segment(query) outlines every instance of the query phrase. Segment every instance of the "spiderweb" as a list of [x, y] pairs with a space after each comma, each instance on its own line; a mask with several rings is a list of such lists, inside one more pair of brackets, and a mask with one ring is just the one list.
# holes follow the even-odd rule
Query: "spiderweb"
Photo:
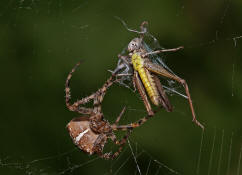
[[[242, 141], [240, 109], [242, 97], [241, 88], [241, 51], [242, 47], [241, 2], [234, 0], [215, 2], [202, 1], [195, 5], [193, 1], [182, 2], [178, 1], [146, 2], [135, 1], [131, 2], [94, 1], [34, 0], [23, 0], [15, 1], [0, 1], [0, 50], [2, 77], [1, 96], [3, 104], [1, 109], [0, 130], [1, 135], [0, 154], [0, 174], [27, 174], [31, 175], [64, 174], [175, 174], [186, 175], [190, 174], [203, 175], [242, 175]], [[77, 149], [72, 143], [65, 128], [66, 123], [78, 115], [67, 111], [64, 105], [63, 91], [65, 79], [72, 66], [81, 59], [85, 60], [83, 65], [73, 78], [72, 86], [73, 98], [86, 96], [95, 91], [100, 87], [110, 74], [107, 70], [115, 68], [117, 61], [116, 56], [135, 35], [128, 31], [112, 16], [118, 16], [125, 20], [129, 27], [137, 29], [143, 20], [149, 21], [149, 30], [165, 48], [172, 48], [184, 44], [184, 51], [165, 55], [165, 62], [179, 77], [187, 78], [198, 119], [206, 125], [203, 131], [190, 122], [191, 116], [186, 99], [175, 96], [169, 98], [174, 107], [174, 112], [170, 113], [162, 111], [140, 128], [135, 129], [124, 149], [118, 158], [114, 160], [103, 160], [95, 156], [90, 156]], [[127, 110], [121, 122], [125, 124], [135, 121], [147, 114], [138, 94], [116, 84], [108, 92], [102, 105], [105, 116], [112, 124], [122, 107], [126, 106]], [[105, 149], [110, 150], [117, 150], [110, 141]], [[183, 26], [178, 29], [176, 25]]]

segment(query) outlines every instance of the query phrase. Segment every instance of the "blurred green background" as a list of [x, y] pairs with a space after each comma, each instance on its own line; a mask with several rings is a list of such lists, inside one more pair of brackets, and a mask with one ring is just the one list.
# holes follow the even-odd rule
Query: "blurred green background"
[[[173, 174], [192, 175], [215, 174], [238, 175], [242, 174], [241, 164], [242, 132], [241, 104], [242, 98], [242, 60], [242, 37], [242, 0], [197, 1], [189, 0], [184, 1], [174, 0], [124, 1], [64, 0], [1, 0], [0, 5], [0, 27], [1, 103], [0, 134], [1, 138], [0, 147], [0, 174], [131, 174], [139, 174], [138, 166], [142, 174]], [[169, 113], [162, 111], [140, 128], [135, 129], [130, 139], [130, 147], [127, 143], [124, 151], [117, 160], [111, 161], [99, 159], [94, 156], [89, 156], [75, 148], [65, 127], [70, 120], [79, 115], [67, 110], [64, 100], [64, 86], [66, 77], [74, 65], [80, 60], [85, 60], [73, 77], [71, 87], [73, 100], [79, 99], [90, 94], [100, 88], [110, 74], [107, 70], [116, 68], [117, 56], [128, 43], [136, 34], [127, 31], [121, 23], [114, 16], [122, 18], [130, 28], [138, 29], [141, 22], [145, 20], [149, 21], [149, 30], [159, 41], [161, 45], [167, 48], [171, 48], [183, 45], [185, 49], [176, 53], [167, 54], [166, 64], [181, 77], [187, 80], [198, 119], [204, 124], [206, 128], [204, 132], [191, 122], [192, 116], [187, 101], [183, 98], [175, 95], [170, 97], [175, 112]], [[105, 117], [112, 123], [125, 105], [128, 109], [122, 121], [123, 124], [136, 120], [146, 114], [143, 104], [138, 94], [133, 92], [126, 88], [116, 85], [110, 88], [102, 104]], [[110, 143], [106, 150], [115, 149]], [[132, 155], [131, 147], [136, 158], [137, 164]]]

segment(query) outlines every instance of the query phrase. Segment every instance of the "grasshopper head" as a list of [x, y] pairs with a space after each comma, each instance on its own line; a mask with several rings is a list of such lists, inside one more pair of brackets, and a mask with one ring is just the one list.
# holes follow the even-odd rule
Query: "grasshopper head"
[[132, 39], [128, 45], [128, 51], [130, 52], [134, 52], [132, 51], [137, 50], [141, 48], [142, 44], [142, 39], [138, 38], [134, 38], [133, 41]]

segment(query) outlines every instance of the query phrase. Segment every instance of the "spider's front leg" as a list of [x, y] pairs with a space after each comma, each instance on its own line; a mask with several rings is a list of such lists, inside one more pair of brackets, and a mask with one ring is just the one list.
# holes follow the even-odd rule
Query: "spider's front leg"
[[144, 63], [144, 67], [150, 71], [157, 74], [162, 76], [165, 77], [172, 79], [183, 85], [184, 88], [186, 93], [192, 114], [193, 118], [193, 122], [194, 122], [203, 129], [204, 129], [204, 127], [196, 118], [195, 113], [192, 102], [191, 97], [190, 95], [188, 86], [185, 80], [180, 78], [177, 76], [169, 72], [164, 68], [163, 67], [153, 63], [147, 60], [145, 60]]
[[95, 97], [95, 94], [93, 94], [85, 98], [82, 98], [84, 99], [78, 101], [78, 104], [77, 102], [73, 104], [70, 103], [71, 98], [70, 81], [74, 72], [75, 72], [77, 68], [80, 64], [80, 62], [78, 62], [73, 68], [69, 74], [68, 74], [65, 85], [65, 95], [66, 93], [65, 98], [66, 96], [65, 100], [67, 108], [71, 111], [76, 111], [83, 114], [91, 114], [93, 110], [91, 108], [79, 107], [79, 104], [85, 104], [89, 102], [89, 101]]
[[[126, 130], [128, 131], [138, 127], [142, 125], [148, 121], [151, 117], [154, 117], [150, 115], [146, 115], [146, 116], [133, 123], [132, 123], [125, 125], [121, 125], [115, 126], [115, 130], [121, 130], [126, 131]], [[154, 111], [154, 114], [158, 112], [161, 108], [160, 108], [156, 111]]]
[[[72, 104], [70, 102], [71, 98], [70, 85], [70, 81], [72, 77], [72, 75], [80, 64], [80, 62], [78, 62], [71, 71], [68, 75], [65, 86], [66, 100], [65, 99], [67, 108], [71, 111], [75, 111], [82, 114], [89, 114], [89, 115], [96, 111], [93, 110], [95, 109], [83, 107], [79, 106], [87, 103], [91, 100], [95, 100], [94, 105], [98, 106], [102, 102], [105, 94], [108, 88], [112, 85], [115, 80], [114, 81], [115, 74], [112, 75], [105, 83], [102, 88], [101, 88], [95, 93], [94, 93], [87, 97], [81, 99]], [[97, 110], [100, 111], [100, 109]]]

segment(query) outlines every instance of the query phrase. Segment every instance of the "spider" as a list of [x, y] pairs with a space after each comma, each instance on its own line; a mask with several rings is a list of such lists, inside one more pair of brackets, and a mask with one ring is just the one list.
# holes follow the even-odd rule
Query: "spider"
[[156, 50], [155, 51], [151, 50], [148, 46], [144, 41], [145, 34], [149, 35], [155, 40], [156, 40], [152, 35], [147, 32], [145, 25], [148, 25], [148, 22], [144, 21], [140, 27], [141, 31], [132, 30], [128, 28], [125, 22], [121, 20], [121, 21], [128, 30], [139, 34], [139, 37], [132, 39], [128, 45], [127, 50], [129, 55], [118, 55], [119, 60], [118, 65], [112, 73], [116, 73], [122, 71], [126, 73], [129, 72], [132, 78], [133, 85], [135, 90], [138, 89], [139, 94], [140, 94], [145, 106], [149, 116], [153, 116], [154, 112], [151, 107], [148, 97], [148, 95], [151, 101], [154, 105], [164, 107], [168, 112], [172, 112], [172, 107], [160, 81], [157, 75], [159, 75], [175, 81], [179, 83], [184, 87], [193, 117], [193, 122], [194, 122], [203, 129], [203, 126], [196, 118], [188, 86], [185, 80], [181, 78], [176, 75], [160, 60], [160, 65], [152, 61], [152, 56], [157, 56], [157, 54], [167, 52], [174, 52], [184, 48], [181, 46], [176, 48]]
[[[107, 90], [117, 79], [115, 79], [115, 74], [112, 75], [98, 91], [94, 93], [87, 97], [81, 99], [72, 104], [70, 102], [71, 98], [70, 91], [70, 86], [69, 88], [71, 78], [76, 69], [80, 64], [80, 62], [78, 62], [68, 75], [65, 86], [66, 101], [66, 105], [69, 110], [77, 112], [85, 115], [73, 119], [67, 124], [67, 128], [72, 139], [75, 145], [76, 145], [83, 151], [91, 155], [96, 154], [102, 158], [109, 159], [113, 159], [118, 156], [132, 131], [132, 126], [130, 125], [118, 127], [118, 123], [125, 110], [125, 106], [117, 118], [114, 124], [111, 125], [108, 121], [104, 119], [103, 114], [101, 111], [101, 104], [104, 98], [105, 94]], [[110, 153], [103, 153], [103, 149], [109, 137], [115, 144], [120, 146], [118, 150], [114, 153], [108, 152]], [[122, 139], [118, 140], [113, 132], [116, 130], [126, 130], [127, 132]], [[89, 102], [91, 100], [93, 100], [93, 108], [82, 107], [79, 105], [83, 105]]]

